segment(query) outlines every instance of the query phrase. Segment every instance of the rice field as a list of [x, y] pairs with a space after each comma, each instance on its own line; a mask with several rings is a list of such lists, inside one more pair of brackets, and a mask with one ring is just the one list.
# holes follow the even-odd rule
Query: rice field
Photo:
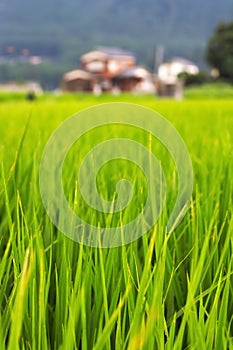
[[[0, 160], [1, 164], [0, 191], [0, 349], [80, 349], [84, 350], [117, 349], [171, 349], [233, 349], [233, 156], [233, 99], [189, 99], [182, 101], [157, 100], [152, 96], [104, 96], [94, 97], [82, 95], [61, 97], [44, 97], [32, 103], [20, 99], [0, 101]], [[147, 134], [139, 133], [133, 129], [121, 129], [122, 134], [151, 148], [161, 161], [167, 181], [167, 196], [164, 211], [152, 229], [137, 240], [121, 247], [102, 249], [82, 245], [68, 238], [54, 226], [47, 214], [42, 202], [39, 185], [39, 168], [43, 149], [51, 134], [60, 123], [73, 114], [83, 109], [97, 104], [112, 101], [126, 101], [148, 107], [160, 113], [173, 124], [182, 137], [189, 151], [194, 170], [194, 187], [190, 207], [180, 225], [170, 235], [165, 232], [166, 223], [175, 201], [178, 180], [175, 167], [164, 147]], [[91, 146], [110, 136], [118, 136], [119, 128], [109, 130], [106, 126], [86, 135], [73, 146], [64, 163], [63, 184], [67, 199], [72, 207], [87, 221], [95, 220], [93, 211], [88, 210], [81, 201], [76, 182], [77, 170], [80, 161]], [[131, 180], [138, 194], [124, 214], [124, 220], [129, 221], [137, 214], [144, 202], [143, 188], [147, 185], [143, 176], [133, 164], [114, 161], [109, 167], [105, 166], [98, 181], [99, 190], [105, 199], [112, 200], [112, 183], [123, 176]], [[120, 225], [121, 216], [97, 218], [97, 222]]]

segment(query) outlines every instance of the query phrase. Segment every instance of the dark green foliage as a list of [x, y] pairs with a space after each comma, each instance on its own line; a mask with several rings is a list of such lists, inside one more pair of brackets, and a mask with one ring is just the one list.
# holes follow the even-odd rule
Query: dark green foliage
[[201, 85], [212, 81], [213, 80], [209, 75], [209, 74], [204, 71], [201, 71], [197, 74], [191, 74], [184, 72], [183, 72], [179, 74], [179, 78], [181, 78], [184, 83], [185, 86], [197, 85]]
[[210, 38], [208, 44], [206, 52], [206, 58], [209, 64], [214, 67], [218, 69], [221, 77], [229, 80], [233, 83], [233, 21], [227, 22], [222, 22], [218, 25], [213, 34]]

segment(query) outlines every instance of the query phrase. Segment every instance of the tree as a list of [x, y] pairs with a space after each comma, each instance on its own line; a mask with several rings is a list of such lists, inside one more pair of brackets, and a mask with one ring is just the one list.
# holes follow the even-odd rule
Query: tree
[[222, 22], [218, 24], [213, 35], [209, 38], [206, 51], [206, 59], [209, 64], [214, 68], [218, 69], [219, 73], [220, 73], [220, 77], [227, 79], [233, 82], [233, 21], [228, 22]]

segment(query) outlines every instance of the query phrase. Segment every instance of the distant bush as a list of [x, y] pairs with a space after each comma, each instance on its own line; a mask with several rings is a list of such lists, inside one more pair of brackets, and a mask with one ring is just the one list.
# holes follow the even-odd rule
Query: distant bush
[[183, 82], [185, 87], [186, 86], [197, 85], [201, 85], [212, 82], [213, 80], [213, 79], [208, 73], [204, 71], [200, 71], [199, 73], [195, 74], [190, 74], [186, 72], [183, 72], [178, 75], [178, 76]]
[[218, 70], [220, 74], [220, 77], [225, 79], [232, 83], [233, 83], [233, 52], [232, 48], [233, 44], [233, 20], [227, 22], [220, 22], [215, 29], [213, 35], [209, 38], [206, 50], [206, 59], [209, 64], [214, 68]]

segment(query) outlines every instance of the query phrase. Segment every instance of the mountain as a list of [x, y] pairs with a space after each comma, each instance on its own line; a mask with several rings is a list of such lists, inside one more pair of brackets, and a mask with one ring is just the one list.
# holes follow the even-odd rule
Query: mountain
[[135, 52], [139, 62], [143, 63], [152, 68], [154, 64], [155, 50], [159, 46], [163, 46], [166, 57], [182, 55], [199, 63], [203, 62], [203, 54], [207, 39], [210, 35], [219, 21], [233, 19], [233, 5], [232, 0], [146, 0], [44, 0], [37, 1], [33, 0], [0, 0], [0, 56], [6, 54], [6, 47], [12, 46], [16, 47], [16, 52], [20, 52], [24, 48], [28, 48], [33, 55], [39, 55], [48, 57], [60, 63], [78, 64], [79, 56], [86, 51], [100, 45], [118, 46]]

